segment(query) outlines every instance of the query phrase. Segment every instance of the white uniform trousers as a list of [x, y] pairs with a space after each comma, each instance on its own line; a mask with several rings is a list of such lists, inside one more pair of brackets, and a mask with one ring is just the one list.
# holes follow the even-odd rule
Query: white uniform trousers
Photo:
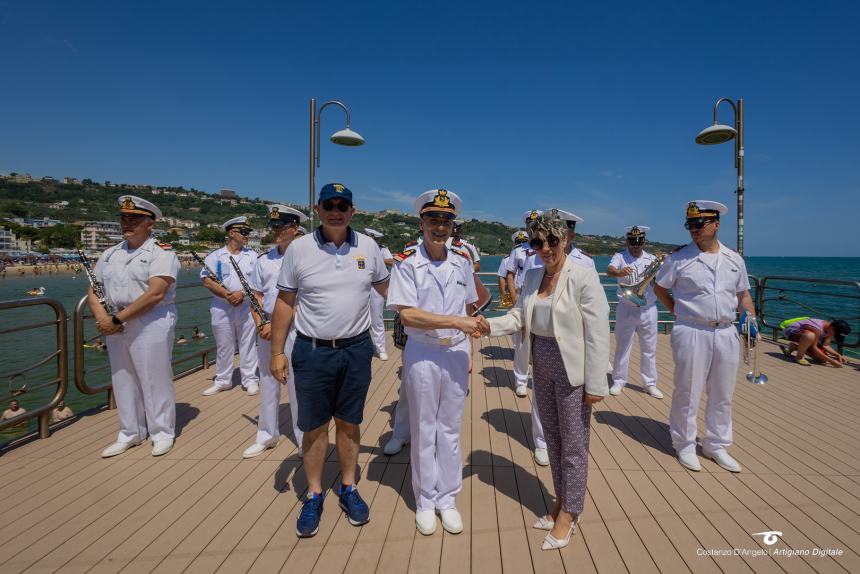
[[257, 373], [258, 357], [256, 350], [256, 326], [250, 312], [250, 304], [245, 304], [227, 309], [215, 307], [210, 308], [213, 332], [217, 347], [215, 385], [224, 388], [230, 388], [232, 384], [232, 376], [234, 368], [234, 357], [237, 341], [239, 353], [241, 378], [242, 385], [246, 388], [251, 384], [259, 381]]
[[405, 441], [410, 438], [410, 423], [408, 394], [404, 384], [405, 374], [399, 389], [399, 398], [395, 408], [393, 429], [392, 438], [396, 438]]
[[153, 441], [175, 438], [176, 401], [171, 363], [176, 315], [174, 305], [159, 306], [140, 317], [127, 323], [123, 332], [108, 336], [106, 341], [111, 371], [114, 396], [116, 401], [120, 426], [117, 442], [126, 442], [151, 436]]
[[450, 347], [421, 342], [410, 336], [403, 353], [403, 380], [408, 399], [411, 440], [412, 481], [417, 511], [455, 508], [455, 500], [462, 487], [462, 456], [460, 448], [461, 421], [468, 389], [471, 343], [468, 338]]
[[384, 323], [383, 314], [386, 299], [375, 290], [371, 288], [369, 308], [371, 321], [370, 332], [374, 347], [377, 354], [386, 353], [385, 327]]
[[[269, 368], [271, 356], [271, 341], [258, 338], [258, 347], [260, 378], [260, 407], [258, 421], [258, 429], [255, 442], [259, 444], [269, 444], [278, 440], [280, 436], [279, 421], [279, 413], [281, 394], [281, 385], [271, 372]], [[292, 364], [288, 359], [289, 366], [287, 386], [292, 423], [293, 435], [301, 452], [303, 433], [298, 427], [298, 406], [295, 388], [295, 380]], [[296, 336], [296, 331], [293, 327], [289, 332], [284, 349], [285, 356], [290, 357]]]
[[645, 386], [655, 386], [657, 382], [656, 359], [657, 329], [657, 308], [655, 304], [642, 308], [625, 302], [619, 301], [616, 307], [615, 339], [616, 344], [612, 377], [613, 384], [625, 385], [628, 379], [629, 361], [633, 343], [633, 335], [638, 333], [640, 352], [640, 376]]
[[676, 322], [672, 329], [671, 338], [674, 363], [674, 388], [670, 413], [670, 432], [673, 445], [678, 454], [694, 454], [696, 445], [698, 407], [703, 390], [707, 392], [705, 415], [706, 432], [702, 442], [703, 449], [713, 452], [723, 450], [732, 443], [732, 400], [739, 360], [739, 342], [736, 330], [732, 327], [716, 329]]
[[[527, 385], [528, 381], [529, 359], [529, 355], [525, 352], [521, 332], [517, 331], [512, 336], [512, 340], [514, 347], [514, 363], [513, 367], [516, 386]], [[535, 448], [546, 448], [546, 444], [543, 431], [536, 404], [533, 397], [531, 410], [532, 436]]]

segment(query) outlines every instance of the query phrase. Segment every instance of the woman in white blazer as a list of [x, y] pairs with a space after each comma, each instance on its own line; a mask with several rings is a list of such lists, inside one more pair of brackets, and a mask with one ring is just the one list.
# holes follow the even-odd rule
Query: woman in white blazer
[[495, 336], [523, 332], [524, 349], [532, 358], [535, 400], [544, 429], [556, 497], [555, 507], [549, 515], [540, 517], [534, 527], [550, 531], [543, 542], [543, 549], [561, 548], [567, 545], [583, 510], [587, 479], [591, 405], [603, 399], [608, 393], [606, 366], [609, 360], [609, 305], [596, 271], [572, 263], [567, 257], [568, 247], [565, 223], [553, 209], [529, 223], [530, 246], [540, 255], [546, 266], [528, 270], [517, 305], [504, 316], [486, 320], [482, 325], [482, 332]]

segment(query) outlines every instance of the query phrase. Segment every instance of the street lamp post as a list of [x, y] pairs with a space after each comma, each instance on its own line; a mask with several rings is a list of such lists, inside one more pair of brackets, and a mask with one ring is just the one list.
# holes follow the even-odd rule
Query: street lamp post
[[[719, 98], [714, 106], [713, 117], [713, 125], [702, 130], [695, 138], [696, 144], [707, 145], [719, 144], [734, 139], [735, 141], [735, 165], [737, 169], [737, 250], [743, 257], [744, 249], [744, 205], [743, 201], [744, 187], [744, 114], [743, 99], [739, 98], [736, 102], [729, 98]], [[718, 123], [717, 114], [719, 105], [723, 102], [729, 103], [734, 111], [735, 123], [734, 127]]]
[[315, 98], [310, 98], [310, 143], [309, 196], [309, 224], [311, 233], [314, 227], [313, 222], [314, 216], [313, 207], [315, 203], [315, 170], [320, 164], [320, 119], [322, 111], [330, 105], [335, 105], [343, 109], [346, 115], [346, 128], [335, 133], [329, 138], [333, 143], [346, 146], [362, 146], [365, 142], [362, 136], [350, 129], [350, 116], [349, 111], [345, 105], [339, 101], [331, 100], [324, 103], [317, 110]]

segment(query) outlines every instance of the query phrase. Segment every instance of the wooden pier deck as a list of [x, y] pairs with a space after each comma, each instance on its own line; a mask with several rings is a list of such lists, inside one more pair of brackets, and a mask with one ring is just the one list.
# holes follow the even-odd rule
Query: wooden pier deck
[[[732, 475], [704, 458], [702, 472], [690, 473], [677, 464], [667, 434], [673, 370], [668, 336], [658, 336], [659, 383], [667, 398], [658, 401], [638, 390], [638, 347], [634, 345], [628, 390], [597, 405], [593, 417], [588, 495], [580, 531], [563, 551], [540, 551], [543, 532], [530, 528], [535, 516], [545, 513], [553, 498], [550, 471], [531, 460], [530, 398], [517, 398], [512, 391], [510, 339], [484, 339], [478, 346], [462, 430], [465, 487], [457, 500], [465, 525], [463, 534], [422, 536], [415, 529], [408, 449], [391, 458], [382, 454], [398, 395], [400, 356], [392, 346], [388, 362], [373, 361], [374, 377], [362, 427], [360, 491], [371, 507], [371, 522], [360, 528], [349, 526], [332, 497], [327, 501], [318, 536], [299, 541], [293, 530], [306, 484], [295, 446], [289, 437], [257, 459], [242, 460], [242, 450], [253, 442], [258, 399], [237, 388], [208, 398], [200, 395], [212, 375], [211, 369], [177, 381], [179, 435], [174, 450], [160, 459], [151, 458], [147, 444], [112, 459], [99, 459], [100, 450], [114, 439], [117, 428], [115, 411], [90, 413], [45, 439], [28, 443], [0, 455], [0, 572], [16, 572], [354, 572], [545, 572], [610, 573], [860, 572], [860, 368], [801, 367], [787, 362], [773, 344], [764, 343], [760, 364], [771, 380], [763, 387], [745, 382], [746, 367], [741, 362], [734, 405], [735, 455], [745, 472]], [[332, 449], [325, 470], [325, 484], [338, 484], [336, 454]], [[766, 531], [783, 533], [772, 547], [753, 534]], [[289, 407], [282, 404], [281, 427], [289, 434]]]

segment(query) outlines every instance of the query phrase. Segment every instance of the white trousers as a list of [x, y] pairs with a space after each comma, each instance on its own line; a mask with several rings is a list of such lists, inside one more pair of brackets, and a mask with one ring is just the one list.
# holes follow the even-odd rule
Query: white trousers
[[[518, 331], [512, 335], [512, 340], [514, 348], [514, 362], [513, 367], [516, 386], [527, 385], [528, 379], [529, 362], [530, 358], [524, 349], [522, 334]], [[531, 412], [532, 434], [535, 448], [546, 448], [546, 443], [534, 396], [533, 395]]]
[[174, 305], [157, 307], [138, 318], [127, 323], [123, 332], [106, 337], [114, 395], [117, 406], [120, 429], [117, 441], [126, 442], [151, 436], [153, 441], [173, 439], [175, 435], [176, 403], [171, 362], [176, 320]]
[[375, 289], [371, 289], [370, 294], [370, 303], [369, 308], [371, 321], [370, 332], [374, 347], [377, 354], [387, 353], [386, 349], [385, 330], [383, 315], [385, 300]]
[[714, 329], [675, 322], [672, 330], [671, 339], [674, 363], [674, 388], [670, 413], [670, 432], [674, 448], [680, 454], [694, 454], [696, 445], [698, 407], [703, 390], [707, 393], [705, 416], [706, 431], [702, 443], [703, 449], [713, 452], [723, 450], [732, 443], [732, 400], [739, 360], [739, 342], [736, 330], [731, 328]]
[[[279, 420], [279, 413], [281, 394], [281, 384], [272, 374], [269, 368], [271, 356], [271, 341], [258, 338], [258, 349], [260, 378], [260, 407], [258, 421], [258, 429], [255, 442], [259, 444], [269, 444], [277, 441], [280, 437]], [[301, 452], [303, 433], [298, 427], [298, 406], [295, 388], [295, 380], [291, 361], [288, 360], [289, 368], [287, 386], [294, 440]], [[293, 327], [289, 332], [284, 349], [285, 355], [290, 358], [296, 336], [296, 331]]]
[[629, 359], [633, 344], [634, 334], [638, 334], [640, 351], [640, 376], [645, 386], [655, 386], [657, 382], [656, 357], [657, 331], [657, 309], [656, 305], [641, 308], [619, 300], [616, 310], [615, 338], [616, 344], [612, 377], [613, 384], [625, 385], [628, 380]]
[[462, 487], [462, 455], [460, 449], [460, 428], [468, 389], [471, 342], [468, 338], [451, 347], [428, 344], [410, 337], [403, 352], [403, 383], [408, 397], [411, 443], [412, 482], [417, 510], [442, 510], [455, 507], [455, 500]]
[[408, 394], [404, 384], [403, 377], [399, 390], [399, 398], [395, 407], [394, 420], [392, 439], [396, 438], [405, 441], [410, 437], [409, 408]]
[[232, 384], [232, 376], [234, 368], [234, 356], [238, 342], [240, 364], [241, 380], [243, 387], [247, 388], [250, 384], [260, 382], [257, 374], [258, 358], [256, 347], [256, 327], [250, 312], [250, 304], [245, 304], [227, 309], [216, 307], [210, 307], [212, 328], [217, 348], [215, 385], [224, 388], [230, 388]]

